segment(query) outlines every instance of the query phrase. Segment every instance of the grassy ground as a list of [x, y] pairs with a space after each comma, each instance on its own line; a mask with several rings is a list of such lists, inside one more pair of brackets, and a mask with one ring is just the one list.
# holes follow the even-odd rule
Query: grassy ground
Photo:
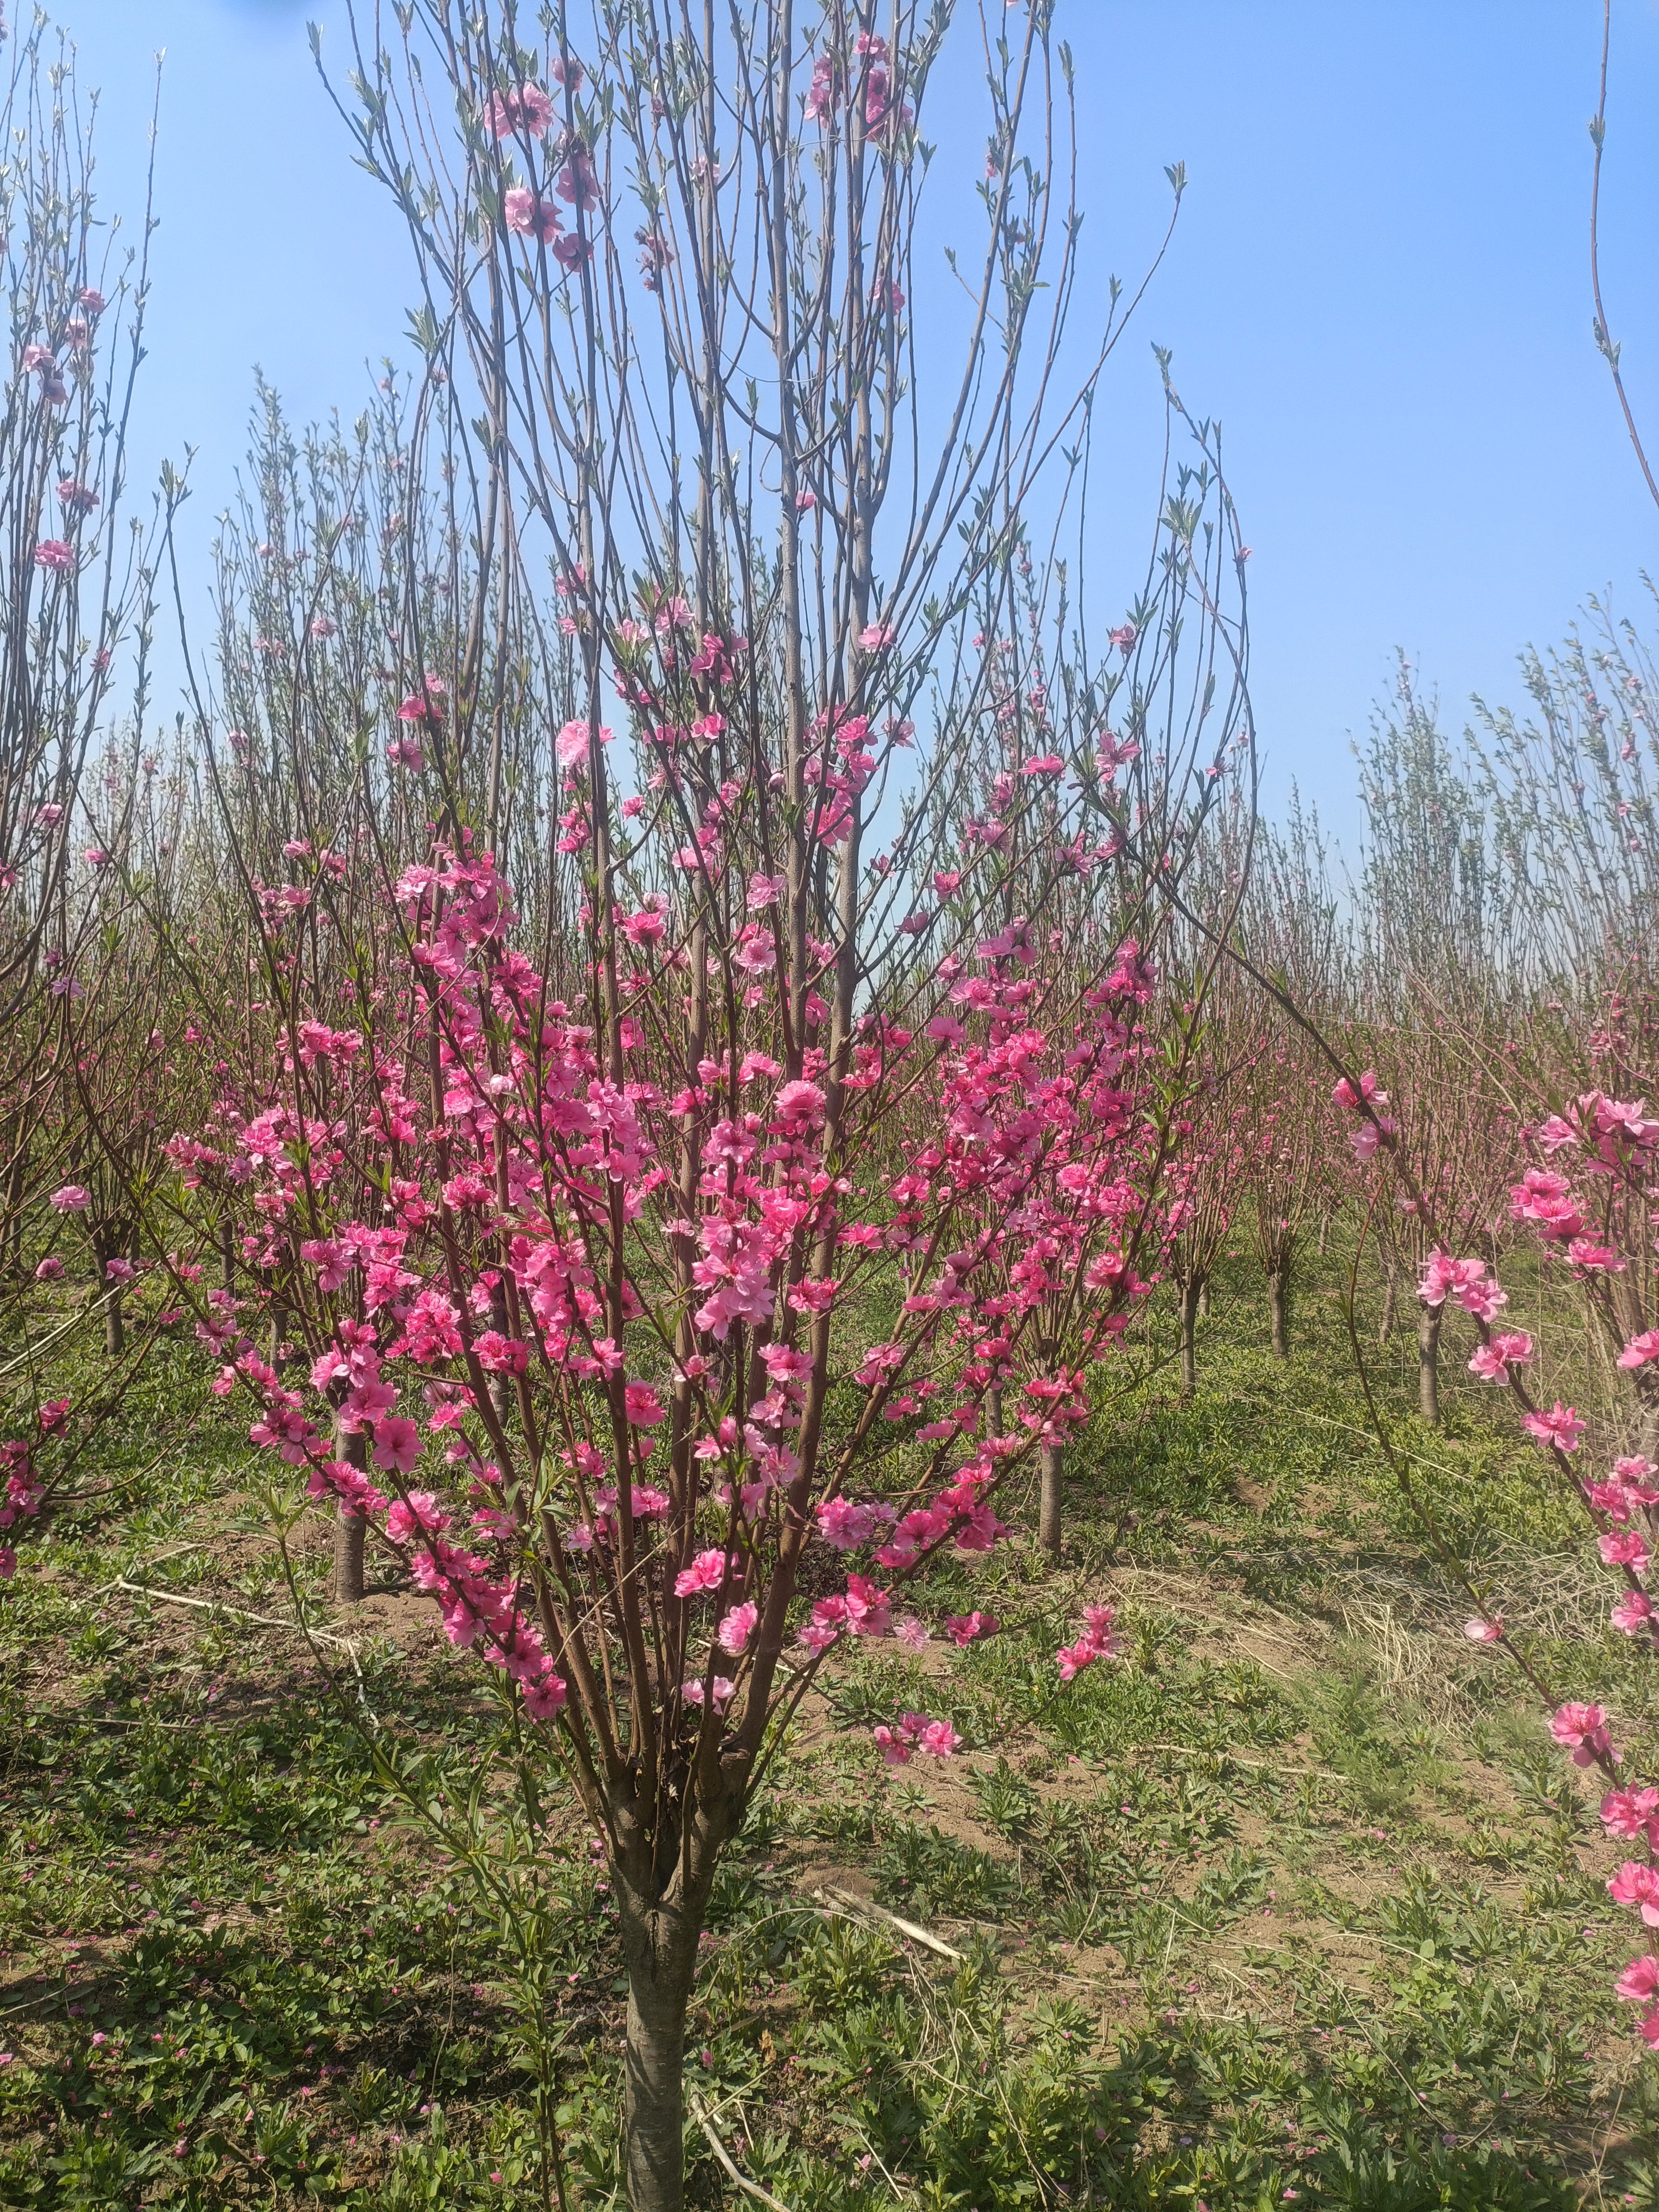
[[[883, 2202], [984, 2212], [1030, 2204], [1195, 2207], [1659, 2204], [1659, 2098], [1609, 1994], [1631, 1936], [1602, 1889], [1609, 1862], [1588, 1797], [1491, 1655], [1471, 1649], [1365, 1431], [1330, 1299], [1306, 1297], [1288, 1370], [1266, 1355], [1264, 1322], [1243, 1269], [1205, 1328], [1199, 1397], [1182, 1406], [1166, 1370], [1116, 1400], [1073, 1457], [1067, 1561], [1054, 1573], [1021, 1546], [956, 1577], [947, 1609], [980, 1604], [1009, 1627], [970, 1654], [863, 1647], [836, 1661], [720, 1881], [693, 2017], [692, 2083], [732, 2158], [793, 2212]], [[221, 1499], [246, 1477], [246, 1451], [183, 1349], [157, 1364], [81, 1501], [64, 1510], [0, 1604], [0, 2199], [17, 2206], [538, 2207], [536, 2015], [553, 2023], [552, 2083], [569, 2192], [590, 2207], [615, 2200], [622, 1987], [612, 1910], [583, 1834], [556, 1804], [556, 1850], [532, 1864], [501, 1838], [494, 1899], [402, 1818], [386, 1761], [404, 1758], [434, 1808], [462, 1808], [501, 1720], [472, 1668], [446, 1652], [410, 1593], [378, 1593], [319, 1673], [298, 1636], [276, 1550], [257, 1516], [228, 1527]], [[1602, 1694], [1644, 1773], [1656, 1719], [1643, 1677], [1598, 1625], [1606, 1595], [1473, 1387], [1452, 1389], [1444, 1437], [1401, 1416], [1400, 1445], [1466, 1555], [1498, 1564], [1561, 1692]], [[1128, 1656], [1058, 1692], [1051, 1655], [1086, 1596], [1119, 1603]], [[967, 1754], [889, 1773], [871, 1747], [871, 1726], [913, 1705], [957, 1723]], [[689, 2141], [696, 2203], [739, 2202], [694, 2120]], [[1407, 1346], [1378, 1356], [1379, 1389], [1403, 1407]], [[931, 1932], [950, 1957], [872, 1915], [872, 1902]]]

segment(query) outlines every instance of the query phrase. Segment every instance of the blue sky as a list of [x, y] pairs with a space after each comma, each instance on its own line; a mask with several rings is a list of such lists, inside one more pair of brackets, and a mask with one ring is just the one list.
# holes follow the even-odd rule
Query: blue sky
[[[1060, 0], [1058, 23], [1076, 52], [1084, 128], [1079, 181], [1092, 270], [1138, 273], [1168, 203], [1164, 164], [1184, 159], [1191, 184], [1173, 249], [1110, 375], [1097, 420], [1112, 452], [1098, 525], [1131, 567], [1143, 556], [1158, 412], [1152, 339], [1172, 346], [1182, 396], [1224, 422], [1232, 482], [1252, 547], [1255, 696], [1273, 794], [1294, 775], [1342, 830], [1353, 824], [1348, 733], [1363, 729], [1401, 646], [1456, 720], [1470, 692], [1514, 698], [1516, 650], [1557, 636], [1592, 589], [1639, 614], [1639, 572], [1656, 563], [1659, 531], [1591, 340], [1586, 232], [1600, 0]], [[404, 242], [322, 96], [306, 46], [307, 13], [343, 61], [339, 6], [278, 0], [56, 0], [89, 82], [102, 86], [100, 167], [106, 201], [137, 211], [153, 52], [165, 47], [151, 346], [139, 421], [139, 465], [198, 447], [190, 533], [198, 568], [240, 454], [256, 362], [301, 417], [359, 405], [381, 355], [398, 349], [409, 290]], [[1659, 134], [1642, 125], [1659, 94], [1659, 9], [1653, 0], [1615, 0], [1602, 277], [1630, 386], [1659, 448], [1659, 301], [1651, 246], [1659, 201]]]

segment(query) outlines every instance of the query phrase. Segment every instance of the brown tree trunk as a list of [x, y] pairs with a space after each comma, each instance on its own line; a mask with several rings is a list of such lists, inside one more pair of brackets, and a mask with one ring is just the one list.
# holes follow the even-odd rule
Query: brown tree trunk
[[[512, 1377], [503, 1371], [491, 1376], [489, 1386], [491, 1399], [498, 1419], [504, 1427], [511, 1421], [515, 1407], [515, 1395]], [[490, 1296], [491, 1326], [504, 1337], [509, 1334], [510, 1322], [505, 1283], [499, 1279], [492, 1287]]]
[[6, 1195], [7, 1219], [7, 1261], [13, 1272], [21, 1272], [24, 1219], [23, 1203], [28, 1162], [27, 1144], [21, 1146], [12, 1162], [8, 1178]]
[[1195, 1393], [1197, 1383], [1194, 1332], [1200, 1285], [1196, 1280], [1189, 1279], [1182, 1284], [1180, 1297], [1181, 1354], [1182, 1386], [1183, 1395], [1190, 1396]]
[[1000, 1385], [994, 1385], [988, 1390], [986, 1397], [987, 1416], [989, 1436], [999, 1436], [1002, 1434], [1003, 1410], [1003, 1393]]
[[[365, 1554], [366, 1522], [364, 1516], [349, 1510], [343, 1501], [337, 1509], [334, 1531], [333, 1595], [337, 1604], [361, 1601], [365, 1595]], [[341, 1432], [337, 1425], [335, 1439], [337, 1456], [358, 1469], [367, 1468], [367, 1439], [362, 1431]]]
[[1424, 1421], [1432, 1426], [1439, 1424], [1437, 1358], [1443, 1308], [1425, 1306], [1420, 1312], [1418, 1333], [1419, 1367], [1419, 1412]]
[[118, 1286], [106, 1286], [104, 1315], [106, 1353], [110, 1358], [118, 1358], [123, 1355], [125, 1349], [125, 1335], [122, 1291]]
[[1379, 1346], [1386, 1346], [1391, 1337], [1396, 1315], [1398, 1279], [1397, 1272], [1394, 1266], [1389, 1265], [1386, 1272], [1382, 1307], [1378, 1332]]
[[684, 2202], [684, 2053], [686, 2014], [696, 1971], [698, 1942], [714, 1868], [713, 1852], [708, 1854], [707, 1879], [693, 1884], [694, 1894], [651, 1903], [641, 1897], [613, 1860], [612, 1872], [629, 1978], [625, 2056], [624, 2153], [629, 2212], [681, 2212]]
[[1283, 1260], [1270, 1269], [1267, 1274], [1267, 1287], [1270, 1314], [1272, 1350], [1274, 1356], [1287, 1360], [1290, 1355], [1289, 1334], [1290, 1267], [1288, 1260]]
[[1039, 1540], [1042, 1548], [1053, 1560], [1059, 1561], [1062, 1550], [1062, 1496], [1063, 1448], [1056, 1443], [1044, 1443], [1039, 1447]]
[[1209, 1279], [1206, 1277], [1200, 1284], [1198, 1296], [1197, 1313], [1200, 1319], [1207, 1319], [1211, 1312], [1211, 1286]]

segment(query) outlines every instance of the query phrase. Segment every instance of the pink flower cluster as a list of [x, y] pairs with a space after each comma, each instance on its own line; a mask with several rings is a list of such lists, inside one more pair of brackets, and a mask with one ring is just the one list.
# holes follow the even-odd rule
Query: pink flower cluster
[[908, 1764], [917, 1751], [939, 1758], [951, 1757], [960, 1747], [962, 1740], [950, 1722], [930, 1720], [921, 1714], [910, 1712], [901, 1715], [896, 1729], [879, 1724], [873, 1731], [874, 1740], [888, 1765], [896, 1766]]
[[1341, 1109], [1362, 1117], [1349, 1136], [1357, 1160], [1363, 1164], [1370, 1162], [1387, 1140], [1397, 1134], [1397, 1125], [1385, 1112], [1390, 1103], [1374, 1070], [1365, 1070], [1356, 1085], [1346, 1076], [1340, 1078], [1332, 1091], [1334, 1103]]
[[1101, 1658], [1117, 1656], [1121, 1647], [1114, 1627], [1115, 1607], [1093, 1604], [1084, 1607], [1084, 1629], [1075, 1642], [1057, 1650], [1056, 1658], [1062, 1682], [1070, 1682], [1079, 1673]]

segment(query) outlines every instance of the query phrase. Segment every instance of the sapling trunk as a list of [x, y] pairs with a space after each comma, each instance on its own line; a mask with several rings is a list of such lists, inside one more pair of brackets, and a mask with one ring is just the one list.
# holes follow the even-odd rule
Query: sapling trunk
[[17, 1152], [12, 1161], [7, 1181], [6, 1199], [6, 1247], [8, 1265], [15, 1272], [21, 1272], [21, 1267], [24, 1215], [23, 1200], [26, 1189], [28, 1163], [27, 1147], [24, 1144]]
[[[514, 1393], [511, 1377], [504, 1371], [491, 1376], [489, 1386], [492, 1402], [499, 1419], [504, 1425], [511, 1420], [514, 1408]], [[490, 1291], [491, 1327], [504, 1336], [511, 1334], [505, 1283], [498, 1279]]]
[[1431, 1425], [1438, 1425], [1439, 1417], [1437, 1361], [1443, 1308], [1425, 1306], [1420, 1314], [1418, 1331], [1419, 1355], [1419, 1410], [1423, 1421]]
[[[366, 1520], [362, 1515], [349, 1510], [343, 1500], [337, 1511], [334, 1530], [333, 1567], [333, 1596], [337, 1604], [362, 1601], [366, 1593], [365, 1571]], [[367, 1468], [367, 1441], [362, 1431], [342, 1431], [337, 1421], [335, 1442], [337, 1456], [359, 1470]]]
[[1058, 1561], [1062, 1554], [1062, 1504], [1063, 1449], [1058, 1443], [1045, 1443], [1039, 1446], [1039, 1538], [1041, 1546], [1052, 1559]]
[[106, 1353], [112, 1358], [121, 1358], [125, 1350], [125, 1334], [122, 1291], [118, 1285], [106, 1287], [104, 1315]]
[[668, 1890], [661, 1897], [649, 1894], [651, 1853], [642, 1838], [630, 1850], [612, 1851], [611, 1866], [629, 1984], [625, 2047], [624, 2156], [630, 2212], [680, 2212], [684, 2203], [684, 2057], [687, 2010], [696, 1976], [698, 1946], [721, 1844], [738, 1811], [734, 1800], [717, 1800], [712, 1818], [699, 1818], [688, 1847], [683, 1842]]
[[684, 2202], [684, 2060], [686, 2015], [696, 1963], [698, 1929], [677, 1926], [653, 1935], [650, 1923], [662, 1920], [663, 1913], [648, 1911], [618, 1883], [629, 1978], [625, 2056], [624, 2144], [629, 2203], [632, 2212], [679, 2212]]
[[1273, 1355], [1282, 1359], [1289, 1358], [1290, 1265], [1286, 1258], [1279, 1261], [1267, 1271], [1267, 1289], [1270, 1316], [1272, 1349]]
[[1189, 1396], [1196, 1391], [1195, 1323], [1198, 1313], [1200, 1285], [1197, 1280], [1190, 1279], [1182, 1283], [1180, 1297], [1181, 1357], [1182, 1385], [1183, 1395]]
[[1207, 1319], [1211, 1312], [1211, 1285], [1207, 1276], [1200, 1283], [1199, 1287], [1197, 1311], [1198, 1318]]
[[1379, 1346], [1386, 1346], [1390, 1339], [1395, 1323], [1397, 1304], [1397, 1271], [1391, 1266], [1386, 1271], [1382, 1306], [1378, 1331]]

